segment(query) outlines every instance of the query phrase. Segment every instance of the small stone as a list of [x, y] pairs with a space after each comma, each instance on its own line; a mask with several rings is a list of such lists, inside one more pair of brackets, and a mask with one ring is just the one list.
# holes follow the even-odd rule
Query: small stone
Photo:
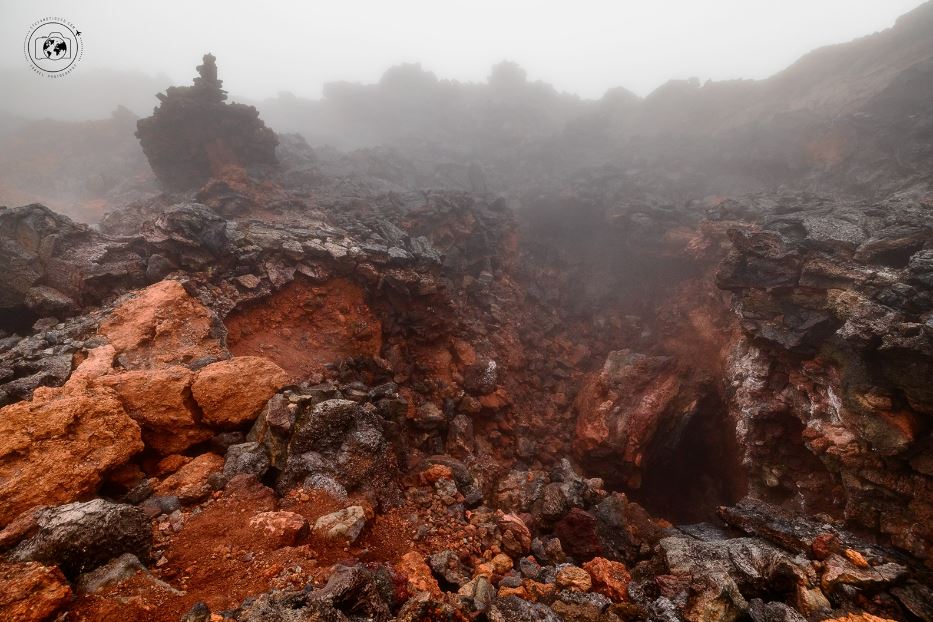
[[612, 561], [600, 557], [596, 557], [581, 566], [591, 577], [594, 591], [607, 597], [616, 602], [622, 602], [628, 600], [628, 587], [631, 577], [625, 565], [620, 562]]
[[437, 582], [431, 574], [431, 570], [421, 554], [416, 551], [410, 551], [402, 556], [396, 566], [396, 570], [407, 579], [409, 591], [413, 594], [423, 592], [427, 592], [435, 596], [440, 596], [442, 592]]
[[210, 610], [204, 601], [199, 601], [192, 606], [188, 611], [180, 620], [180, 622], [209, 622], [212, 617]]
[[590, 590], [592, 586], [592, 579], [588, 572], [582, 568], [572, 565], [568, 565], [560, 569], [557, 574], [556, 583], [558, 587], [575, 591], [586, 592]]
[[870, 567], [868, 563], [865, 559], [859, 552], [853, 549], [847, 548], [844, 552], [845, 557], [856, 566], [863, 569]]
[[366, 512], [361, 506], [351, 506], [342, 510], [322, 516], [316, 520], [313, 530], [317, 536], [330, 540], [342, 539], [352, 543], [359, 537], [366, 524]]
[[251, 274], [247, 274], [236, 277], [236, 281], [242, 286], [247, 289], [254, 289], [259, 286], [261, 282], [261, 278]]

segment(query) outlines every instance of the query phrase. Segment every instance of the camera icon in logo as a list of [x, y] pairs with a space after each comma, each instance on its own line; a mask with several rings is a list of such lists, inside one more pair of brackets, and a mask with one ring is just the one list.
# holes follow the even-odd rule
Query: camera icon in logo
[[37, 37], [34, 41], [34, 48], [35, 58], [39, 60], [60, 60], [72, 58], [72, 39], [59, 32], [52, 32], [45, 36]]

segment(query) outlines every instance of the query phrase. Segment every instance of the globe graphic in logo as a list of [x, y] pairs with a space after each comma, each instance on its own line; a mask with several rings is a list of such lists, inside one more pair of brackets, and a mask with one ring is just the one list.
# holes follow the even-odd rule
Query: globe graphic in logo
[[57, 60], [67, 56], [67, 42], [57, 33], [52, 33], [42, 44], [42, 50], [46, 57], [52, 60]]

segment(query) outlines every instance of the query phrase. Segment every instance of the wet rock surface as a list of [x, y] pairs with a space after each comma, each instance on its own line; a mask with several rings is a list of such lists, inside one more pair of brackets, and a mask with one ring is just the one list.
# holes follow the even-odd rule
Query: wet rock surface
[[81, 573], [92, 570], [111, 559], [127, 552], [148, 561], [152, 537], [149, 521], [141, 510], [133, 506], [108, 502], [100, 499], [69, 504], [41, 511], [36, 519], [37, 533], [19, 544], [12, 552], [12, 559], [19, 561], [35, 561], [59, 566], [67, 576], [74, 577]]

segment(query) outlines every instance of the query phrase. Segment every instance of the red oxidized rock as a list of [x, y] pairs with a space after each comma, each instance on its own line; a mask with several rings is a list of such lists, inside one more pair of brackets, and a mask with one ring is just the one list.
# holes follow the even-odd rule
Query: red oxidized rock
[[203, 412], [203, 420], [211, 425], [219, 427], [235, 427], [255, 419], [268, 400], [288, 381], [288, 376], [279, 366], [267, 359], [260, 357], [245, 356], [222, 361], [209, 365], [198, 372], [192, 385], [192, 394]]
[[24, 563], [0, 563], [0, 619], [12, 622], [42, 622], [50, 619], [71, 600], [72, 591], [66, 579], [58, 568], [45, 566], [36, 562]]
[[143, 449], [139, 425], [128, 416], [116, 395], [111, 389], [94, 385], [94, 377], [110, 368], [113, 352], [112, 347], [104, 346], [93, 351], [90, 356], [73, 374], [71, 379], [61, 388], [38, 388], [31, 401], [14, 404], [0, 409], [0, 527], [24, 511], [36, 505], [52, 505], [70, 502], [95, 491], [107, 472], [127, 462], [134, 454]]

